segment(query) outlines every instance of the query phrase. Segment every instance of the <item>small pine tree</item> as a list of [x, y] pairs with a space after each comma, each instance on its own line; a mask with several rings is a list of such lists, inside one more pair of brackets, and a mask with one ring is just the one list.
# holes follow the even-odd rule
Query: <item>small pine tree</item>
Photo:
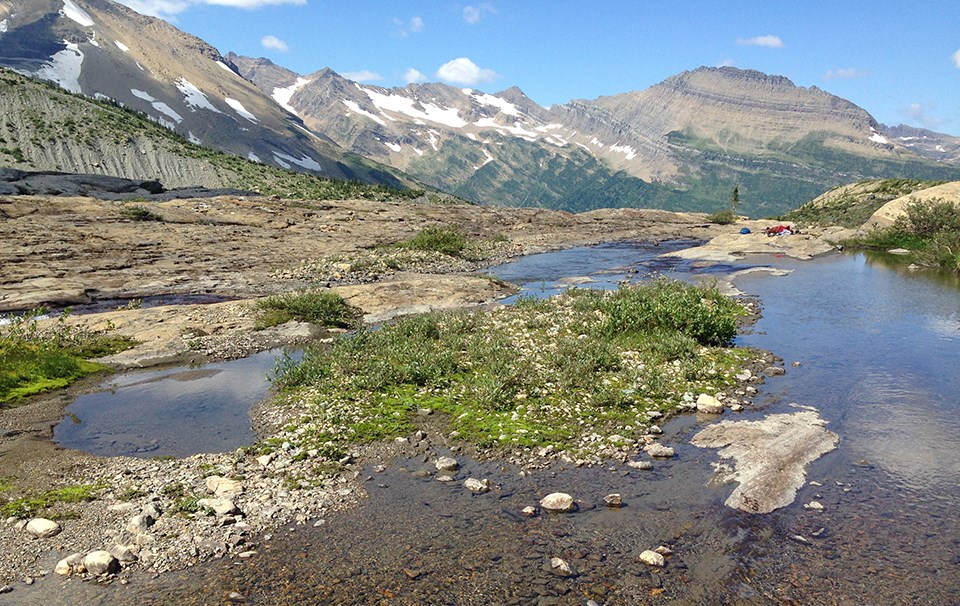
[[737, 185], [733, 189], [731, 199], [731, 213], [736, 214], [738, 209], [739, 203], [739, 189]]

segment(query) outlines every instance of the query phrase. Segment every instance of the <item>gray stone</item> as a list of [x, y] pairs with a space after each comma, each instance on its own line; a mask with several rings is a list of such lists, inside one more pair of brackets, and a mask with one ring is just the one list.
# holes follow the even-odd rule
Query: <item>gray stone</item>
[[153, 517], [148, 515], [138, 515], [132, 517], [126, 526], [126, 530], [132, 534], [141, 534], [146, 532], [154, 523]]
[[121, 545], [117, 544], [109, 552], [120, 562], [134, 562], [138, 560], [137, 549], [135, 545]]
[[483, 479], [481, 480], [473, 478], [468, 478], [464, 483], [465, 488], [471, 492], [477, 494], [482, 494], [490, 491], [490, 483], [488, 479]]
[[210, 476], [206, 478], [205, 483], [208, 490], [218, 497], [226, 495], [233, 495], [240, 494], [243, 490], [243, 486], [241, 482], [231, 479], [219, 476]]
[[26, 524], [25, 529], [28, 533], [37, 538], [49, 538], [55, 536], [61, 532], [62, 528], [57, 522], [43, 518], [33, 518]]
[[615, 508], [620, 508], [622, 505], [622, 496], [618, 493], [612, 493], [604, 496], [604, 502], [608, 507]]
[[459, 468], [459, 464], [455, 458], [449, 457], [439, 457], [435, 463], [437, 470], [441, 471], [454, 472]]
[[572, 496], [566, 493], [558, 492], [546, 495], [540, 502], [540, 506], [545, 510], [553, 512], [569, 512], [576, 509], [576, 505]]
[[83, 565], [87, 572], [93, 575], [98, 575], [118, 572], [120, 568], [119, 562], [109, 551], [99, 550], [88, 553], [83, 559]]
[[650, 456], [657, 458], [673, 458], [675, 455], [674, 448], [665, 446], [659, 443], [653, 443], [646, 446], [644, 449]]
[[240, 514], [241, 512], [239, 508], [230, 499], [214, 498], [204, 498], [206, 499], [201, 499], [196, 503], [201, 507], [211, 509], [218, 515], [225, 515]]
[[653, 468], [653, 464], [648, 461], [628, 461], [627, 466], [634, 469], [645, 470], [649, 470]]

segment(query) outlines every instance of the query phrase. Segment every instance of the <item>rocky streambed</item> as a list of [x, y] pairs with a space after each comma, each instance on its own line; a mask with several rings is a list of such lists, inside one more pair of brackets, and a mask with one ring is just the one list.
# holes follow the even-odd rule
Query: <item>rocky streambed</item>
[[[61, 518], [55, 526], [36, 523], [32, 528], [12, 518], [0, 536], [0, 546], [8, 556], [0, 564], [0, 573], [7, 584], [27, 583], [53, 572], [119, 584], [142, 578], [135, 571], [156, 575], [224, 557], [255, 561], [278, 535], [299, 527], [321, 527], [329, 517], [369, 496], [370, 484], [396, 460], [414, 456], [428, 468], [443, 456], [479, 456], [449, 434], [437, 416], [423, 413], [416, 433], [389, 443], [357, 448], [334, 462], [316, 452], [279, 442], [268, 454], [249, 449], [170, 460], [99, 458], [59, 448], [50, 442], [50, 428], [72, 396], [91, 388], [90, 381], [0, 414], [5, 431], [0, 466], [19, 491], [30, 492], [66, 484], [95, 486], [97, 500], [53, 505], [50, 514]], [[110, 219], [111, 203], [82, 200], [58, 215], [28, 199], [15, 199], [2, 205], [6, 217], [85, 225], [100, 213], [114, 226], [91, 245], [78, 231], [63, 230], [61, 246], [74, 247], [74, 255], [52, 256], [52, 248], [30, 248], [15, 220], [3, 222], [20, 248], [3, 247], [18, 272], [32, 272], [38, 265], [19, 265], [31, 257], [58, 278], [46, 285], [15, 274], [5, 281], [4, 304], [12, 308], [39, 301], [67, 303], [98, 297], [206, 290], [232, 297], [286, 289], [316, 280], [317, 266], [341, 272], [318, 277], [377, 320], [397, 314], [473, 305], [504, 296], [510, 288], [498, 281], [467, 274], [429, 274], [411, 270], [359, 275], [349, 260], [339, 267], [311, 261], [307, 239], [334, 233], [323, 253], [357, 254], [358, 248], [412, 233], [418, 226], [455, 221], [477, 234], [509, 234], [489, 259], [604, 239], [688, 237], [725, 229], [704, 223], [700, 216], [638, 211], [603, 211], [586, 215], [464, 207], [407, 207], [361, 203], [324, 204], [322, 208], [276, 207], [252, 200], [174, 201], [164, 210], [175, 225], [160, 225], [156, 251], [148, 258], [131, 259], [127, 269], [97, 262], [108, 248], [129, 242], [144, 227]], [[312, 327], [292, 325], [264, 335], [252, 332], [249, 302], [233, 301], [208, 305], [129, 309], [82, 319], [92, 325], [109, 322], [114, 329], [137, 337], [144, 345], [108, 361], [120, 368], [205, 358], [230, 358], [283, 343], [317, 337]], [[674, 456], [653, 419], [645, 444], [611, 444], [604, 452], [624, 474], [641, 473]], [[690, 400], [689, 408], [709, 415], [750, 405], [757, 380], [773, 360], [759, 357], [753, 370], [720, 402]], [[538, 467], [590, 465], [590, 461], [564, 460], [547, 450], [505, 463], [524, 474]], [[294, 420], [297, 412], [276, 407], [259, 407], [255, 424], [265, 438]], [[502, 479], [451, 475], [446, 483], [471, 496], [501, 491]], [[548, 560], [550, 573], [564, 579], [569, 561], [557, 555], [564, 565]], [[214, 255], [211, 244], [228, 232], [232, 245]], [[138, 290], [123, 275], [134, 268], [144, 277]], [[537, 505], [532, 493], [516, 511]], [[424, 571], [410, 567], [409, 580], [420, 578]], [[430, 469], [424, 479], [444, 480]], [[591, 495], [591, 501], [615, 494]], [[79, 290], [65, 289], [73, 280]], [[452, 270], [432, 265], [430, 271]]]

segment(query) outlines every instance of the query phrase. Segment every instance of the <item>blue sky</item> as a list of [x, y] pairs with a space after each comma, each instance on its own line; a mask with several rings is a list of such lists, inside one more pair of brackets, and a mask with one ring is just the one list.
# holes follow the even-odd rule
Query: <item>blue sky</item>
[[903, 123], [960, 136], [960, 1], [951, 0], [909, 2], [845, 0], [814, 2], [802, 1], [627, 1], [587, 2], [582, 0], [461, 2], [441, 0], [346, 1], [298, 0], [121, 0], [141, 12], [158, 15], [226, 52], [265, 57], [304, 75], [327, 66], [353, 79], [387, 87], [402, 86], [411, 81], [441, 81], [491, 92], [517, 85], [538, 104], [547, 105], [647, 88], [676, 73], [702, 66], [730, 65], [786, 76], [798, 85], [818, 87], [862, 106], [881, 122], [891, 125]]

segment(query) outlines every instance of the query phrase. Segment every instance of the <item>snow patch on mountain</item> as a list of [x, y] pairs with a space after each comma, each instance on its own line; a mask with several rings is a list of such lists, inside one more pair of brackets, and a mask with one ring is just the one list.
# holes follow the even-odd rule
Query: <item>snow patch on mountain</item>
[[8, 21], [7, 19], [3, 19], [0, 23], [0, 33], [4, 33], [8, 31]]
[[[304, 155], [299, 159], [289, 155], [275, 151], [273, 151], [274, 158], [282, 167], [285, 162], [284, 161], [297, 165], [309, 170], [318, 171], [318, 172], [322, 170], [322, 166], [312, 158], [306, 155]], [[289, 163], [283, 168], [290, 168]]]
[[[147, 92], [136, 89], [131, 89], [131, 94], [150, 103], [154, 109], [164, 114], [179, 124], [184, 119], [164, 102], [159, 101]], [[162, 119], [157, 119], [161, 124], [171, 129], [176, 128], [174, 124]]]
[[250, 151], [247, 156], [248, 160], [249, 160], [256, 163], [262, 163], [261, 159], [252, 151]]
[[188, 135], [187, 137], [188, 141], [196, 145], [202, 145], [202, 141], [192, 133], [193, 132], [188, 131]]
[[115, 45], [122, 51], [126, 53], [127, 52], [129, 52], [129, 47], [117, 40], [114, 40]]
[[214, 106], [213, 106], [204, 93], [186, 79], [181, 77], [175, 84], [184, 96], [185, 103], [190, 107], [192, 111], [196, 111], [196, 108], [206, 109], [218, 113], [223, 113]]
[[343, 102], [351, 112], [364, 116], [374, 121], [382, 126], [386, 126], [386, 122], [378, 116], [375, 115], [361, 108], [355, 101], [349, 100], [343, 100]]
[[232, 69], [227, 65], [221, 61], [215, 61], [216, 64], [223, 69], [232, 74], [236, 75], [236, 74], [233, 69]]
[[401, 95], [384, 94], [375, 90], [365, 88], [357, 84], [358, 89], [365, 93], [380, 111], [390, 111], [410, 117], [429, 121], [453, 128], [461, 128], [469, 123], [460, 117], [456, 108], [445, 108], [429, 103], [419, 103], [422, 110], [415, 107], [417, 101]]
[[396, 143], [384, 142], [384, 145], [393, 151], [399, 153], [402, 149], [400, 145]]
[[872, 134], [869, 138], [871, 141], [882, 144], [890, 144], [890, 140], [878, 132], [871, 128]]
[[227, 97], [225, 101], [236, 113], [253, 123], [257, 123], [258, 119], [253, 114], [246, 110], [240, 101]]
[[282, 107], [292, 114], [298, 115], [296, 111], [290, 104], [293, 95], [299, 90], [312, 81], [298, 76], [297, 80], [294, 84], [287, 87], [278, 87], [273, 89], [272, 98]]
[[511, 116], [517, 116], [521, 115], [520, 110], [513, 104], [496, 96], [484, 93], [485, 94], [476, 94], [472, 95], [472, 98], [483, 105], [496, 107], [503, 114]]
[[627, 160], [632, 160], [637, 157], [637, 153], [635, 149], [631, 146], [627, 145], [622, 145], [618, 142], [617, 144], [609, 146], [610, 151], [614, 152], [623, 153]]
[[92, 27], [94, 22], [88, 13], [87, 13], [79, 7], [71, 0], [63, 0], [64, 4], [63, 8], [60, 10], [62, 15], [76, 22], [84, 27]]
[[525, 129], [517, 124], [511, 125], [503, 125], [499, 124], [491, 118], [483, 118], [474, 123], [477, 127], [484, 128], [492, 128], [503, 134], [509, 133], [517, 137], [530, 141], [535, 141], [537, 138], [537, 133], [533, 131]]
[[84, 55], [79, 49], [78, 45], [64, 40], [67, 49], [59, 51], [51, 57], [50, 61], [36, 72], [36, 77], [57, 83], [62, 88], [71, 92], [79, 94], [82, 92], [79, 82]]

